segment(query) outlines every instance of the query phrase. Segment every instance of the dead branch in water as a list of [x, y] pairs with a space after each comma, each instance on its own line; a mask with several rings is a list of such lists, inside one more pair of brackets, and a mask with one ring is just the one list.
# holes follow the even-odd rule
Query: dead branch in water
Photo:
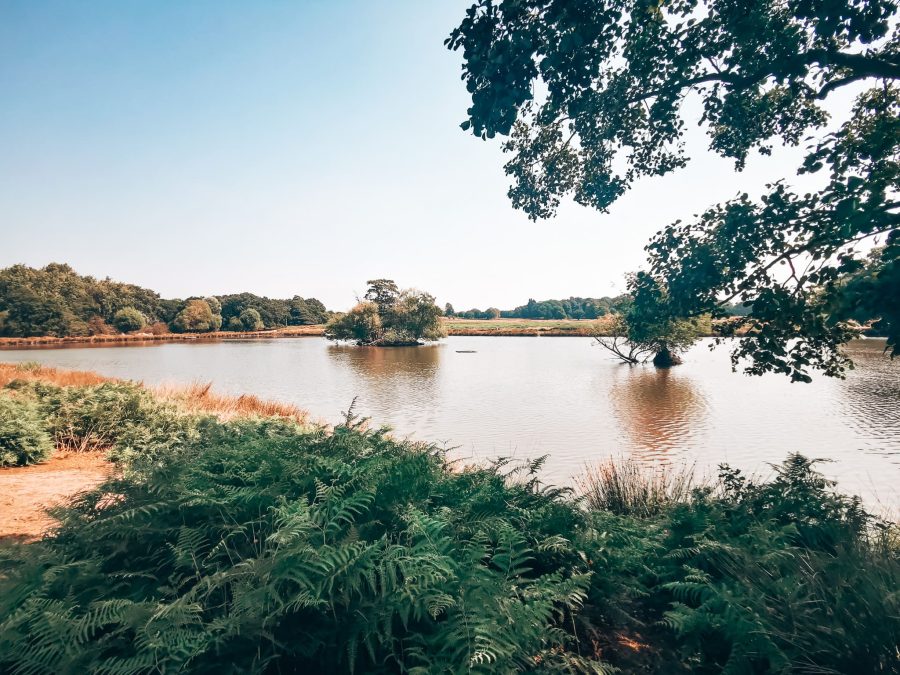
[[622, 336], [594, 336], [595, 343], [599, 345], [612, 353], [623, 362], [631, 364], [646, 363], [654, 353], [654, 349], [645, 345], [636, 344], [631, 342], [626, 338]]

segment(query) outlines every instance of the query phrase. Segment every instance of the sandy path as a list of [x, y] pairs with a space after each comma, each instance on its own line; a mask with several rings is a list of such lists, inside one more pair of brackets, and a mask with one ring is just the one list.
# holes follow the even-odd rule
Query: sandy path
[[33, 466], [4, 468], [0, 469], [0, 539], [20, 539], [24, 541], [37, 539], [55, 522], [45, 511], [47, 507], [57, 504], [79, 492], [97, 485], [107, 477], [113, 466], [106, 460], [103, 453], [69, 453], [59, 452], [46, 462]]

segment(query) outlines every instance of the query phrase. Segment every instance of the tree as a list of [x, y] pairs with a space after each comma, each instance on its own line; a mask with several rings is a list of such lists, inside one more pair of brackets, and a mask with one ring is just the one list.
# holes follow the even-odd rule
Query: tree
[[321, 302], [314, 298], [305, 299], [295, 295], [290, 302], [290, 321], [291, 325], [310, 325], [324, 323], [327, 319], [327, 313], [325, 307]]
[[331, 340], [355, 341], [357, 345], [372, 345], [378, 343], [384, 335], [384, 329], [381, 319], [378, 306], [373, 302], [360, 302], [348, 312], [334, 318], [326, 325], [325, 337]]
[[220, 330], [223, 324], [222, 310], [222, 306], [218, 298], [212, 296], [205, 298], [205, 300], [209, 306], [213, 316], [212, 330], [216, 331]]
[[654, 365], [661, 368], [668, 368], [682, 363], [680, 355], [696, 342], [702, 334], [700, 319], [684, 319], [672, 313], [666, 289], [662, 287], [647, 273], [640, 272], [630, 276], [628, 285], [631, 292], [631, 299], [616, 316], [610, 335], [596, 336], [594, 340], [626, 363], [640, 363], [652, 359]]
[[444, 313], [445, 316], [451, 318], [455, 316], [456, 314], [455, 310], [452, 304], [448, 302], [445, 306]]
[[188, 332], [210, 332], [214, 330], [216, 324], [214, 316], [209, 305], [205, 300], [199, 299], [194, 299], [188, 301], [185, 307], [176, 316], [171, 325], [172, 330], [179, 333]]
[[259, 331], [265, 327], [259, 312], [255, 309], [249, 308], [242, 311], [239, 318], [240, 323], [245, 331]]
[[388, 310], [396, 301], [399, 295], [399, 290], [395, 282], [389, 279], [378, 279], [367, 281], [368, 289], [364, 296], [365, 299], [376, 304], [379, 308], [379, 312], [383, 313]]
[[407, 289], [402, 292], [382, 320], [386, 329], [385, 340], [396, 343], [417, 343], [421, 341], [431, 341], [438, 340], [446, 335], [440, 320], [441, 314], [440, 308], [436, 305], [434, 296], [415, 289]]
[[114, 314], [112, 322], [116, 329], [124, 333], [140, 330], [146, 326], [146, 320], [142, 313], [133, 307], [126, 307], [119, 310]]
[[501, 311], [497, 308], [493, 307], [489, 307], [485, 312], [486, 316], [489, 320], [499, 319], [501, 315]]
[[435, 298], [429, 294], [412, 289], [399, 292], [393, 281], [381, 279], [369, 282], [370, 287], [365, 297], [380, 300], [382, 304], [370, 299], [358, 304], [347, 313], [334, 318], [327, 324], [325, 334], [328, 339], [353, 341], [360, 345], [388, 346], [417, 345], [422, 342], [440, 339], [445, 333], [440, 321], [441, 310], [435, 303]]
[[[651, 276], [666, 289], [671, 310], [686, 316], [722, 312], [722, 305], [737, 300], [753, 309], [744, 322], [750, 333], [733, 354], [734, 363], [749, 358], [748, 373], [783, 372], [795, 380], [808, 380], [809, 368], [839, 376], [848, 363], [838, 346], [856, 333], [845, 322], [852, 308], [840, 299], [843, 278], [859, 269], [867, 244], [879, 237], [885, 243], [884, 272], [873, 291], [880, 309], [898, 295], [894, 264], [900, 254], [898, 183], [900, 179], [900, 31], [897, 27], [898, 4], [893, 0], [678, 0], [668, 3], [622, 0], [611, 4], [584, 0], [525, 0], [499, 3], [478, 0], [446, 41], [449, 48], [463, 50], [463, 74], [473, 101], [462, 127], [481, 137], [508, 136], [503, 148], [513, 156], [505, 168], [513, 183], [509, 193], [512, 203], [534, 219], [552, 217], [563, 196], [604, 211], [640, 177], [666, 174], [686, 165], [684, 104], [689, 97], [699, 98], [712, 149], [743, 167], [751, 151], [768, 154], [776, 143], [796, 145], [829, 118], [822, 103], [843, 87], [868, 85], [837, 132], [817, 139], [799, 171], [823, 175], [820, 191], [800, 194], [777, 180], [758, 201], [746, 195], [712, 208], [691, 224], [676, 223], [661, 231], [649, 246]], [[894, 355], [900, 350], [900, 327], [894, 321], [885, 327]]]

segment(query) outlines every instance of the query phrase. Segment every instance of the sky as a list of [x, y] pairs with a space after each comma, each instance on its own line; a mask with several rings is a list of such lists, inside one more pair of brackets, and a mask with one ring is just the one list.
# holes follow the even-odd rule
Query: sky
[[169, 298], [248, 291], [272, 297], [318, 297], [332, 310], [350, 307], [371, 278], [394, 278], [400, 286], [421, 288], [459, 309], [518, 306], [531, 298], [597, 297], [622, 292], [625, 274], [645, 263], [644, 245], [660, 228], [744, 191], [757, 194], [767, 181], [793, 174], [803, 148], [778, 149], [772, 158], [752, 158], [743, 174], [735, 174], [732, 163], [709, 152], [701, 130], [688, 134], [689, 167], [667, 177], [643, 179], [606, 214], [566, 202], [555, 219], [533, 223], [509, 204], [500, 142], [485, 142], [459, 130], [469, 101], [460, 75], [461, 55], [446, 50], [442, 42], [464, 14], [468, 1], [377, 0], [214, 1], [96, 0], [89, 2], [0, 0], [0, 266], [68, 262], [80, 273], [148, 286]]

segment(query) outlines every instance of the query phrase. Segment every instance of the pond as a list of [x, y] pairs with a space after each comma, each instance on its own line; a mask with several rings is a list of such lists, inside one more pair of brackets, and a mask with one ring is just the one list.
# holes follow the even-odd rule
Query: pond
[[297, 403], [325, 422], [336, 422], [356, 397], [356, 411], [403, 434], [453, 447], [453, 456], [465, 459], [549, 456], [543, 471], [548, 482], [567, 483], [589, 463], [611, 456], [632, 456], [647, 462], [694, 465], [700, 473], [713, 473], [720, 462], [765, 475], [792, 450], [831, 461], [820, 468], [844, 489], [893, 509], [900, 503], [900, 359], [892, 361], [883, 354], [883, 340], [854, 341], [847, 348], [858, 367], [844, 381], [816, 376], [811, 384], [792, 384], [783, 376], [750, 377], [731, 372], [727, 347], [710, 351], [708, 341], [697, 345], [685, 357], [685, 364], [667, 371], [619, 364], [587, 338], [451, 337], [436, 345], [413, 348], [360, 348], [332, 344], [321, 338], [306, 338], [198, 343], [147, 343], [142, 346], [94, 347], [83, 345], [61, 349], [17, 349], [0, 352], [0, 361], [38, 361], [48, 365], [89, 370], [153, 384], [211, 382], [219, 392], [246, 393]]

